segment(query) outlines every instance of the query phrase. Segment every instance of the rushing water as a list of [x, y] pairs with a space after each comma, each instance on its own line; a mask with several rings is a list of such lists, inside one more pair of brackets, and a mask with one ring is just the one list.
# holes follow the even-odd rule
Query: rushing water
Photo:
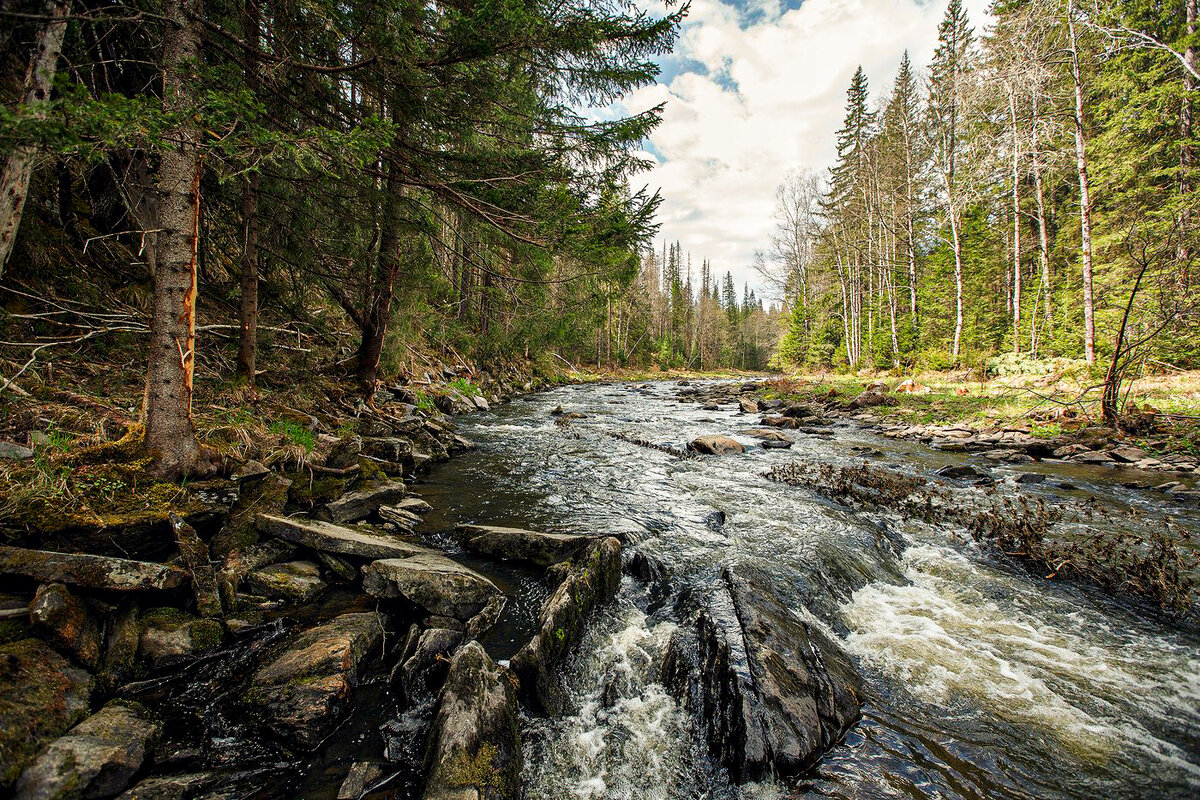
[[[858, 427], [836, 425], [830, 438], [798, 434], [790, 451], [748, 446], [745, 455], [682, 460], [614, 438], [613, 432], [677, 447], [702, 433], [734, 434], [758, 418], [677, 402], [673, 383], [563, 388], [463, 422], [463, 432], [481, 446], [421, 488], [441, 510], [430, 522], [437, 527], [464, 520], [556, 531], [614, 531], [668, 567], [673, 590], [707, 591], [726, 564], [750, 564], [772, 576], [773, 587], [796, 612], [830, 629], [855, 659], [867, 685], [863, 720], [810, 777], [797, 784], [732, 785], [707, 756], [699, 725], [656, 680], [662, 655], [677, 620], [639, 584], [625, 577], [619, 601], [592, 621], [586, 641], [568, 676], [576, 712], [561, 719], [525, 719], [525, 796], [531, 800], [836, 797], [985, 798], [1190, 798], [1200, 795], [1200, 634], [1083, 587], [1043, 580], [976, 546], [960, 531], [899, 519], [885, 512], [851, 511], [802, 489], [767, 481], [760, 473], [787, 460], [844, 464], [862, 462], [853, 447], [877, 449], [877, 463], [920, 472], [966, 459], [880, 438]], [[1073, 502], [1086, 493], [1116, 506], [1174, 515], [1185, 530], [1200, 531], [1200, 520], [1121, 489], [1109, 470], [1049, 464], [996, 469], [997, 477], [1031, 468], [1067, 479], [1076, 488], [1034, 487], [1046, 497]], [[542, 596], [516, 578], [517, 601], [487, 645], [494, 658], [507, 659]], [[560, 427], [548, 411], [559, 405], [587, 416]]]

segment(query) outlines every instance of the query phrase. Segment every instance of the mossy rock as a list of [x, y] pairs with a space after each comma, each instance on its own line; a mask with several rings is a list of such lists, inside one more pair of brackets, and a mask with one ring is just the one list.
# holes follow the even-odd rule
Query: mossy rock
[[182, 661], [218, 647], [223, 642], [224, 630], [218, 621], [210, 619], [200, 619], [177, 608], [171, 607], [162, 607], [146, 611], [139, 622], [139, 656], [153, 667], [159, 667]]
[[37, 639], [29, 638], [0, 646], [0, 790], [8, 790], [45, 742], [60, 735], [87, 715], [93, 684], [91, 676], [81, 668], [74, 666], [45, 643]]
[[286, 475], [292, 481], [288, 496], [289, 502], [296, 506], [304, 508], [311, 508], [328, 503], [339, 498], [347, 491], [347, 479], [335, 477], [314, 478], [307, 472], [299, 471]]
[[254, 519], [259, 513], [278, 514], [284, 510], [289, 498], [289, 491], [294, 484], [287, 478], [275, 473], [269, 473], [261, 478], [246, 482], [223, 527], [213, 538], [210, 544], [210, 550], [214, 559], [223, 562], [232, 552], [244, 550], [259, 541], [258, 533]]

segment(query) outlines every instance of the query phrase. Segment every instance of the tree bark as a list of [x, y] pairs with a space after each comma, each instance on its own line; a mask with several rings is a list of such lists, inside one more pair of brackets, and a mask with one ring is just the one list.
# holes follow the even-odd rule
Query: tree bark
[[161, 154], [157, 190], [157, 229], [153, 234], [153, 260], [154, 290], [145, 399], [146, 428], [145, 445], [155, 455], [155, 469], [165, 477], [180, 477], [196, 470], [200, 453], [191, 418], [195, 347], [195, 322], [200, 204], [201, 157], [199, 153], [200, 129], [194, 120], [190, 85], [192, 65], [198, 60], [202, 35], [202, 10], [199, 0], [171, 0], [164, 6], [163, 85], [164, 114], [177, 121], [171, 135], [172, 145]]
[[1189, 39], [1184, 52], [1185, 70], [1183, 78], [1184, 91], [1181, 104], [1180, 131], [1182, 144], [1180, 154], [1181, 177], [1180, 182], [1180, 194], [1185, 200], [1180, 215], [1180, 230], [1178, 255], [1179, 261], [1186, 269], [1191, 259], [1189, 234], [1191, 229], [1192, 213], [1191, 203], [1186, 200], [1192, 189], [1192, 173], [1195, 168], [1195, 153], [1191, 142], [1193, 126], [1193, 116], [1192, 99], [1196, 89], [1196, 82], [1193, 76], [1197, 62], [1196, 48], [1193, 42], [1197, 28], [1197, 0], [1186, 0], [1186, 29]]
[[363, 315], [362, 336], [358, 353], [356, 374], [361, 383], [368, 388], [373, 388], [376, 380], [390, 317], [395, 285], [400, 269], [400, 244], [399, 229], [401, 222], [400, 204], [402, 187], [399, 178], [399, 168], [393, 161], [389, 161], [383, 215], [380, 232], [377, 274], [368, 293], [368, 307]]
[[1091, 228], [1091, 212], [1092, 208], [1084, 126], [1084, 102], [1082, 78], [1075, 22], [1073, 0], [1069, 0], [1067, 14], [1072, 71], [1075, 100], [1075, 146], [1080, 195], [1081, 240], [1081, 251], [1083, 282], [1085, 357], [1088, 364], [1096, 363]]
[[[46, 22], [37, 35], [33, 54], [25, 76], [23, 96], [24, 115], [39, 121], [45, 119], [48, 109], [51, 90], [67, 27], [67, 18], [70, 8], [70, 0], [47, 0], [45, 7]], [[0, 278], [2, 278], [16, 239], [28, 193], [37, 147], [32, 144], [23, 144], [16, 147], [7, 157], [0, 178]]]
[[[237, 373], [253, 388], [256, 382], [257, 329], [258, 317], [258, 193], [259, 177], [256, 172], [250, 172], [243, 187], [242, 207], [243, 225], [243, 247], [241, 268], [240, 329]], [[246, 22], [246, 41], [252, 44], [254, 49], [247, 51], [245, 73], [247, 86], [252, 93], [258, 87], [258, 78], [256, 53], [260, 36], [260, 24], [257, 0], [248, 0], [245, 4]]]
[[1018, 128], [1018, 117], [1016, 109], [1014, 87], [1010, 84], [1008, 88], [1012, 138], [1012, 177], [1013, 225], [1013, 292], [1012, 303], [1013, 325], [1013, 354], [1020, 354], [1020, 335], [1022, 288], [1021, 260], [1020, 175], [1019, 167], [1020, 159]]
[[[1046, 213], [1041, 168], [1037, 155], [1037, 143], [1034, 139], [1033, 148], [1032, 170], [1034, 181], [1039, 238], [1039, 259], [1041, 271], [1041, 291], [1043, 299], [1044, 317], [1042, 336], [1053, 328], [1053, 306], [1050, 268], [1048, 227]], [[1031, 349], [1036, 356], [1039, 341], [1036, 337], [1036, 325], [1031, 325]], [[1034, 321], [1036, 323], [1036, 308]]]

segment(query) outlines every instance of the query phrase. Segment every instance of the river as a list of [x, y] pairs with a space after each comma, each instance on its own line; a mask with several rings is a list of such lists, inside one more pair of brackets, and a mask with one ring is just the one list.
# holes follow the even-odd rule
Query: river
[[[841, 640], [865, 679], [864, 718], [811, 776], [794, 785], [770, 783], [734, 786], [707, 756], [699, 726], [656, 679], [664, 650], [678, 620], [673, 604], [626, 576], [618, 601], [591, 622], [587, 639], [568, 675], [575, 712], [560, 719], [524, 718], [525, 795], [530, 800], [753, 798], [1192, 798], [1200, 795], [1200, 636], [1194, 626], [1179, 626], [1139, 604], [1105, 596], [1091, 587], [1044, 579], [975, 544], [962, 530], [895, 517], [890, 511], [852, 510], [806, 490], [765, 480], [761, 473], [788, 460], [849, 466], [873, 449], [876, 464], [920, 473], [967, 458], [881, 437], [861, 427], [839, 422], [827, 437], [799, 435], [790, 450], [766, 450], [748, 438], [746, 454], [683, 460], [615, 438], [615, 433], [677, 447], [702, 434], [734, 434], [759, 418], [679, 402], [674, 382], [563, 387], [460, 421], [460, 429], [480, 446], [415, 487], [438, 508], [428, 525], [445, 531], [461, 520], [563, 532], [613, 532], [667, 567], [673, 597], [686, 590], [703, 596], [727, 564], [751, 566], [771, 576], [774, 589], [796, 613], [825, 627]], [[1024, 469], [1046, 473], [1053, 479], [1030, 489], [1054, 503], [1092, 497], [1128, 513], [1171, 514], [1185, 531], [1200, 532], [1200, 519], [1145, 493], [1129, 492], [1113, 470], [1045, 462], [1025, 467], [991, 467], [1000, 491], [1017, 492], [1003, 477]], [[504, 660], [516, 650], [544, 595], [533, 581], [516, 573], [504, 576], [513, 595], [503, 623], [484, 641], [492, 657]], [[559, 426], [549, 412], [559, 406], [587, 416]]]

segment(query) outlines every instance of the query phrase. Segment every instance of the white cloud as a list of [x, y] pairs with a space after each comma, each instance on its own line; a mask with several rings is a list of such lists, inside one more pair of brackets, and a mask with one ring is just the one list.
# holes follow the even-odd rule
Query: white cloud
[[[645, 88], [625, 99], [622, 110], [641, 110], [667, 99], [663, 123], [650, 138], [659, 166], [639, 177], [652, 187], [660, 187], [664, 199], [660, 214], [662, 238], [681, 241], [696, 261], [708, 257], [718, 271], [732, 270], [738, 282], [756, 283], [750, 265], [755, 249], [764, 248], [771, 228], [775, 188], [788, 170], [805, 167], [822, 171], [834, 161], [834, 133], [841, 124], [846, 90], [855, 69], [861, 64], [869, 78], [873, 99], [889, 89], [906, 47], [919, 70], [931, 59], [945, 3], [908, 0], [805, 0], [799, 8], [785, 9], [780, 0], [743, 0], [741, 8], [719, 0], [694, 0], [674, 56], [663, 65], [668, 81]], [[983, 28], [985, 0], [967, 0], [968, 10], [977, 32]]]

